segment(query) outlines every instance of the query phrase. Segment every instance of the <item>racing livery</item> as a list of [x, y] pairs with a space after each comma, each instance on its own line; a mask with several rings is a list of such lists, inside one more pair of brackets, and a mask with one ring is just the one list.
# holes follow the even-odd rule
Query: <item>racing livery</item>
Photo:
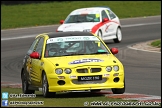
[[69, 14], [65, 20], [60, 20], [61, 25], [60, 25], [56, 31], [59, 32], [76, 31], [86, 32], [90, 32], [97, 35], [101, 38], [106, 42], [108, 40], [113, 39], [115, 43], [117, 43], [121, 42], [122, 38], [121, 26], [120, 21], [117, 15], [108, 7], [90, 7], [88, 8], [83, 8], [77, 9], [73, 11]]
[[57, 32], [53, 33], [47, 33], [41, 34], [37, 36], [27, 52], [23, 60], [23, 65], [21, 70], [22, 90], [24, 94], [31, 94], [38, 90], [42, 90], [43, 96], [48, 97], [55, 96], [56, 92], [65, 91], [88, 90], [92, 92], [97, 91], [104, 89], [112, 89], [113, 94], [121, 94], [125, 92], [125, 85], [124, 68], [122, 64], [115, 56], [118, 52], [117, 48], [113, 48], [109, 49], [103, 41], [97, 36], [91, 33], [87, 32]]

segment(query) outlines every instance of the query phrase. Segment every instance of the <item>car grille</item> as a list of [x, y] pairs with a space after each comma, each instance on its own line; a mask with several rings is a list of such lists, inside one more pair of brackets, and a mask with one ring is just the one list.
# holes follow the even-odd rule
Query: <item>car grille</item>
[[[79, 73], [88, 73], [88, 68], [84, 68], [80, 69], [77, 69], [75, 70]], [[90, 72], [93, 73], [97, 72], [101, 72], [101, 68], [90, 68]]]
[[101, 68], [91, 68], [91, 72], [93, 73], [96, 72], [100, 72], [101, 70]]
[[102, 80], [98, 81], [78, 81], [78, 79], [73, 79], [72, 82], [74, 84], [98, 84], [105, 83], [107, 80], [107, 78], [103, 78]]
[[88, 73], [88, 69], [86, 68], [82, 68], [84, 69], [77, 69], [77, 72], [80, 73]]

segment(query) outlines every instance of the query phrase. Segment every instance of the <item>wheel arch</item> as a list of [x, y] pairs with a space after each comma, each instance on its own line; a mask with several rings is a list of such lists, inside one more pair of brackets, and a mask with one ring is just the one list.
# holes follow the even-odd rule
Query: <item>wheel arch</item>
[[100, 31], [102, 35], [102, 31], [101, 28], [97, 31], [99, 32]]
[[101, 37], [99, 35], [99, 33], [100, 31], [102, 36], [102, 30], [100, 28], [97, 32], [97, 36]]
[[[43, 74], [45, 74], [48, 82], [49, 82], [49, 80], [47, 76], [47, 74], [45, 70], [42, 70], [41, 77], [42, 80], [43, 78]], [[41, 79], [41, 83], [42, 85], [42, 81]]]
[[[41, 73], [41, 80], [42, 78], [43, 80], [43, 74], [46, 74], [45, 70], [42, 70]], [[41, 85], [42, 83], [42, 79], [41, 81]]]
[[120, 25], [116, 28], [120, 28], [121, 30], [121, 25]]
[[22, 75], [24, 68], [22, 68], [21, 71], [21, 78], [22, 76]]

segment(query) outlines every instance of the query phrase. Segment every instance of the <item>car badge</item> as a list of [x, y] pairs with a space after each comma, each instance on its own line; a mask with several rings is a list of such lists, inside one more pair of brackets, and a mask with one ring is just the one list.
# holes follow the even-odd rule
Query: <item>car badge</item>
[[92, 71], [92, 70], [89, 66], [88, 69], [88, 71], [89, 69], [91, 73]]

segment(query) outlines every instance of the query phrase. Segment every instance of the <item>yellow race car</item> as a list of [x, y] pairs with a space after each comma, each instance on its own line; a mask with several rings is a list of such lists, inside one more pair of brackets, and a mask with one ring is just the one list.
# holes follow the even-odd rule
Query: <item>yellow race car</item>
[[113, 94], [121, 94], [125, 92], [125, 85], [124, 68], [122, 64], [114, 55], [118, 53], [118, 48], [113, 48], [109, 49], [107, 45], [103, 42], [101, 38], [91, 33], [85, 32], [57, 32], [53, 33], [47, 33], [41, 34], [37, 36], [27, 52], [23, 60], [23, 65], [21, 70], [22, 90], [24, 94], [30, 94], [35, 93], [36, 90], [42, 90], [43, 96], [46, 97], [56, 96], [56, 92], [67, 91], [89, 90], [90, 92], [99, 91], [105, 89], [112, 89]]

